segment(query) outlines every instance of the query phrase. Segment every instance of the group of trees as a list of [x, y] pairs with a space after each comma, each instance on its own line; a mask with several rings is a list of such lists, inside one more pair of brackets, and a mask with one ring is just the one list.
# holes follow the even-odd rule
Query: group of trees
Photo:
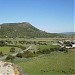
[[[24, 51], [24, 53], [19, 53], [15, 56], [17, 57], [22, 58], [29, 58], [37, 56], [39, 54], [48, 54], [54, 51], [56, 51], [65, 52], [65, 53], [69, 51], [65, 48], [49, 48], [51, 49], [46, 49], [35, 51], [37, 52], [33, 51], [33, 52], [26, 50], [28, 51]], [[7, 60], [11, 60], [12, 61], [15, 57], [11, 55], [8, 55], [6, 59]], [[10, 50], [13, 51], [15, 49], [13, 48]], [[2, 53], [1, 52], [1, 54], [2, 54]]]
[[27, 58], [37, 56], [39, 54], [48, 54], [54, 51], [56, 51], [65, 52], [65, 53], [69, 51], [65, 48], [61, 48], [57, 47], [59, 48], [53, 48], [47, 49], [39, 50], [35, 52], [34, 50], [33, 52], [26, 50], [28, 51], [24, 51], [24, 53], [19, 53], [15, 56], [17, 57], [21, 57], [20, 58], [24, 57]]
[[34, 44], [37, 45], [35, 44], [42, 45], [47, 45], [46, 41], [19, 41], [20, 44]]
[[[35, 52], [35, 51], [32, 52], [28, 50], [23, 52], [24, 53], [19, 53], [15, 56], [17, 57], [22, 58], [29, 58], [34, 57], [40, 54], [49, 54], [54, 51], [58, 51], [67, 53], [69, 51], [65, 48], [56, 47], [56, 48], [43, 49], [41, 51], [39, 48], [39, 50]], [[7, 60], [11, 60], [12, 61], [15, 57], [11, 55], [8, 55], [6, 59]], [[15, 48], [11, 48], [10, 51], [13, 52], [15, 51]]]
[[35, 57], [34, 52], [28, 51], [29, 50], [25, 51], [23, 52], [25, 53], [19, 53], [15, 56], [17, 57], [21, 57], [20, 58], [24, 57], [25, 58], [34, 57], [34, 55]]
[[7, 61], [12, 61], [16, 58], [14, 57], [25, 58], [34, 57], [34, 55], [35, 57], [34, 52], [28, 51], [23, 52], [25, 53], [18, 53], [16, 56], [8, 55], [6, 58]]
[[[40, 47], [36, 52], [34, 50], [33, 52], [28, 50], [27, 51], [23, 51], [23, 53], [19, 53], [15, 56], [17, 57], [24, 58], [28, 58], [36, 56], [40, 54], [48, 54], [54, 51], [56, 51], [65, 52], [65, 53], [69, 51], [65, 48], [57, 47], [52, 47], [54, 48], [50, 47], [52, 48], [48, 47], [50, 48], [43, 48], [41, 51]], [[42, 45], [47, 45], [46, 41], [31, 41], [33, 42], [29, 41], [18, 41], [19, 43], [24, 44], [32, 44], [30, 43], [37, 45], [35, 44]], [[25, 50], [27, 48], [25, 46], [19, 45], [9, 45], [11, 44], [7, 45], [7, 46], [11, 47], [10, 52], [15, 52], [15, 47], [17, 47], [21, 49], [21, 50]], [[11, 56], [13, 55], [8, 55], [6, 59], [7, 60], [12, 60], [16, 57]], [[0, 41], [0, 46], [5, 46], [7, 44], [3, 41]], [[3, 55], [2, 51], [1, 53], [0, 51], [0, 55]], [[6, 41], [9, 43], [11, 43], [11, 41]], [[63, 42], [66, 44], [69, 44], [65, 42]]]
[[54, 51], [58, 51], [65, 52], [65, 53], [69, 51], [65, 48], [61, 48], [57, 47], [59, 48], [54, 48], [44, 49], [40, 50], [40, 48], [37, 52], [37, 54], [48, 54]]
[[0, 46], [3, 46], [7, 45], [5, 46], [16, 47], [21, 47], [22, 49], [22, 46], [21, 45], [17, 45], [17, 43], [24, 44], [33, 44], [37, 45], [35, 44], [42, 45], [47, 45], [46, 41], [26, 41], [22, 40], [18, 41], [13, 41], [13, 42], [10, 40], [1, 40], [0, 42]]

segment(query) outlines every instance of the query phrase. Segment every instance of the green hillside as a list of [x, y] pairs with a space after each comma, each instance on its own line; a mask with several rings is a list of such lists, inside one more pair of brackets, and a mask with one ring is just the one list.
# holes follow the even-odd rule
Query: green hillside
[[51, 34], [44, 31], [42, 31], [36, 28], [29, 23], [25, 22], [21, 23], [5, 23], [0, 25], [0, 37], [54, 37], [58, 35], [56, 34]]
[[13, 38], [17, 37], [21, 37], [24, 38], [24, 37], [28, 38], [39, 37], [39, 38], [44, 37], [48, 38], [49, 37], [63, 37], [63, 35], [54, 33], [48, 33], [44, 31], [40, 30], [33, 26], [29, 23], [28, 22], [24, 22], [22, 23], [8, 23], [0, 24], [0, 37], [13, 37], [11, 38], [15, 37]]

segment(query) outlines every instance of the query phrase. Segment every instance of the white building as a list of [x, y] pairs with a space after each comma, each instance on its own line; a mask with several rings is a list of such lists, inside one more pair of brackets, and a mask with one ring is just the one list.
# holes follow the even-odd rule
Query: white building
[[72, 44], [72, 48], [75, 48], [75, 44]]

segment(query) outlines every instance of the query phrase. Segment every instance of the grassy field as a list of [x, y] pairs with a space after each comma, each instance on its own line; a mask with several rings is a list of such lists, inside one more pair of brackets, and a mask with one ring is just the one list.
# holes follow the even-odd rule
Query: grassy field
[[[38, 56], [31, 58], [15, 58], [13, 62], [14, 63], [19, 66], [21, 66], [24, 72], [25, 73], [29, 75], [74, 75], [75, 73], [75, 49], [71, 50], [70, 49], [68, 53], [66, 53], [57, 51], [59, 52], [54, 52], [56, 51], [49, 53], [51, 54], [42, 54]], [[55, 43], [59, 40], [63, 40], [66, 38], [34, 38], [36, 39], [32, 38], [31, 39], [19, 38], [14, 38], [16, 39], [11, 38], [7, 38], [8, 41], [9, 40], [13, 41], [11, 42], [15, 41], [19, 41], [23, 40], [30, 41], [45, 41], [49, 42], [54, 41]], [[33, 48], [33, 50], [38, 50], [39, 48], [42, 49], [46, 49], [59, 47], [55, 45], [37, 45], [39, 46], [35, 45], [31, 48]], [[0, 51], [4, 52], [2, 53], [5, 54], [9, 54], [10, 48], [12, 47], [5, 46], [4, 47], [0, 47]], [[29, 46], [29, 44], [27, 45], [23, 44], [21, 45], [27, 47]], [[17, 50], [16, 51], [20, 49], [17, 47], [13, 47]], [[22, 44], [17, 43], [16, 45], [20, 45]], [[3, 39], [4, 40], [6, 40], [7, 39]], [[2, 40], [1, 38], [0, 40]]]
[[24, 72], [29, 75], [65, 75], [65, 74], [69, 75], [73, 75], [74, 72], [75, 74], [75, 65], [73, 64], [75, 64], [74, 60], [75, 60], [74, 56], [75, 58], [74, 52], [75, 54], [75, 51], [73, 50], [69, 51], [68, 53], [58, 52], [52, 52], [51, 54], [43, 55], [36, 57], [27, 59], [25, 58], [18, 58], [14, 60], [14, 63], [22, 67]]
[[[24, 40], [29, 41], [53, 41], [66, 40], [72, 40], [72, 38], [13, 38], [15, 39], [11, 38], [0, 38], [0, 40], [6, 40], [17, 41], [21, 41], [19, 40], [23, 41], [21, 40], [26, 41]], [[75, 38], [74, 37], [74, 39], [75, 39]]]
[[[10, 50], [12, 47], [6, 46], [2, 47], [0, 47], [0, 52], [1, 50], [3, 54], [9, 54]], [[17, 47], [13, 47], [15, 48], [15, 52], [16, 51], [22, 50], [21, 49]]]
[[59, 46], [57, 45], [39, 45], [38, 44], [37, 49], [43, 50], [44, 49], [56, 48], [59, 48]]
[[10, 54], [10, 50], [11, 48], [15, 48], [15, 52], [18, 52], [22, 50], [21, 48], [17, 47], [14, 46], [20, 46], [18, 45], [22, 46], [21, 45], [27, 48], [28, 47], [31, 45], [27, 44], [29, 45], [23, 44], [24, 45], [20, 44], [16, 44], [16, 45], [11, 46], [13, 45], [7, 46], [0, 47], [0, 53], [2, 51], [3, 54]]

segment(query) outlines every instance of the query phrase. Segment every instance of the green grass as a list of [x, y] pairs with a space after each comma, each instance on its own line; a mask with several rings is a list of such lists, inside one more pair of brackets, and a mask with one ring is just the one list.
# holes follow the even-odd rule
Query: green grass
[[[74, 59], [75, 55], [75, 51], [74, 50], [70, 50], [68, 53], [58, 52], [52, 52], [49, 54], [45, 55], [41, 55], [37, 57], [29, 58], [16, 58], [13, 62], [18, 65], [21, 66], [24, 72], [25, 73], [29, 75], [64, 75], [64, 73], [68, 74], [69, 75], [73, 75], [74, 72], [75, 74], [75, 64], [74, 66], [75, 62], [75, 57]], [[61, 40], [61, 37], [60, 39], [58, 38], [40, 38], [32, 39], [18, 38], [14, 39], [10, 38], [7, 38], [8, 39], [12, 41], [18, 41], [22, 40], [31, 41], [42, 41], [40, 40], [45, 41], [49, 41], [50, 43], [51, 40], [56, 42], [58, 40], [56, 39]], [[9, 51], [11, 47], [4, 46], [6, 47], [0, 47], [0, 51], [4, 52], [2, 53], [5, 54], [9, 53]], [[50, 45], [39, 45], [41, 46], [37, 46], [37, 48], [45, 49], [48, 48], [53, 48], [58, 46]], [[5, 39], [3, 40], [6, 40], [6, 37]], [[62, 41], [64, 39], [63, 37]], [[18, 48], [15, 49], [18, 50]], [[26, 46], [27, 47], [30, 45]], [[19, 46], [19, 43], [18, 44]]]
[[56, 42], [60, 40], [69, 40], [71, 38], [27, 38], [29, 39], [25, 38], [14, 38], [16, 39], [10, 38], [0, 38], [0, 40], [5, 40], [18, 41], [37, 41], [35, 42], [42, 41], [51, 42], [52, 41]]
[[[0, 47], [0, 52], [1, 50], [3, 54], [9, 54], [9, 52], [12, 47], [6, 46], [2, 47]], [[14, 47], [16, 51], [21, 50], [17, 47]]]
[[38, 45], [37, 48], [38, 49], [42, 50], [45, 49], [56, 48], [60, 47], [57, 45]]
[[52, 52], [51, 54], [43, 55], [36, 57], [35, 57], [31, 59], [23, 59], [25, 58], [21, 59], [22, 58], [18, 59], [19, 58], [15, 59], [14, 63], [22, 67], [24, 72], [28, 74], [29, 75], [64, 75], [64, 73], [68, 74], [69, 75], [73, 75], [74, 72], [75, 74], [75, 67], [74, 63], [75, 65], [74, 59], [75, 55], [74, 54], [74, 50], [70, 51], [68, 52], [70, 53], [65, 54], [67, 53], [59, 52]]
[[4, 46], [6, 47], [0, 47], [0, 51], [4, 52], [3, 53], [3, 54], [7, 54], [9, 52], [11, 47], [10, 47]]

